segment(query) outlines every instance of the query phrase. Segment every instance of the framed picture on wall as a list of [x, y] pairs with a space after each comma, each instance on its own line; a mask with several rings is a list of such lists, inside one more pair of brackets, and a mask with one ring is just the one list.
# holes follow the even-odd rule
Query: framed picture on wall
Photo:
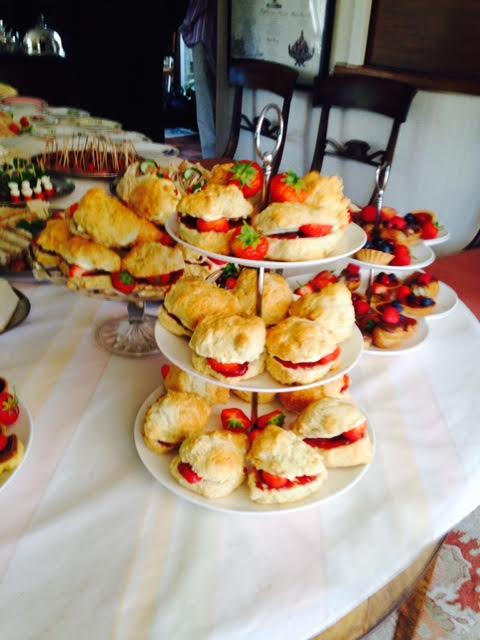
[[273, 61], [293, 67], [299, 72], [299, 85], [311, 87], [315, 76], [328, 74], [328, 69], [336, 0], [229, 0], [230, 59], [246, 58]]

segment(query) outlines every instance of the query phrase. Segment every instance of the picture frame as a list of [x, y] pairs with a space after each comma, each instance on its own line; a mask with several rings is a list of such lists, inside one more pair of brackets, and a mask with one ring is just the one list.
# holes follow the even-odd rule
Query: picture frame
[[298, 86], [309, 89], [313, 86], [314, 77], [328, 75], [331, 45], [335, 10], [335, 0], [229, 0], [229, 61], [237, 59], [252, 59], [272, 61], [290, 66], [299, 72]]

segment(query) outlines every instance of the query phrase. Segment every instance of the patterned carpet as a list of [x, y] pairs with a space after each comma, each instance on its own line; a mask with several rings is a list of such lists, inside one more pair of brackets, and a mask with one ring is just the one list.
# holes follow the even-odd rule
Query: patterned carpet
[[[458, 524], [448, 536], [439, 554], [426, 600], [412, 640], [480, 640], [480, 508], [479, 508]], [[397, 614], [392, 614], [381, 626], [367, 636], [368, 640], [394, 640]]]

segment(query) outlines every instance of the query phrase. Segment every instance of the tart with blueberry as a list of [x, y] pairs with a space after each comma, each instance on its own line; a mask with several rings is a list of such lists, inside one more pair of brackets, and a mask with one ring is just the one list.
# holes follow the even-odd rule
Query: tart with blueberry
[[340, 281], [345, 283], [348, 289], [352, 292], [356, 291], [359, 287], [361, 282], [360, 267], [361, 266], [350, 263], [343, 269], [340, 274]]
[[416, 295], [408, 285], [403, 285], [398, 289], [397, 300], [403, 307], [403, 311], [407, 314], [413, 316], [426, 316], [432, 314], [436, 307], [436, 302], [433, 298], [423, 295]]
[[409, 246], [419, 241], [421, 233], [421, 227], [414, 218], [410, 218], [410, 213], [405, 217], [395, 215], [388, 219], [382, 222], [380, 234], [383, 239], [391, 240], [397, 243]]
[[379, 264], [386, 265], [392, 262], [395, 257], [395, 245], [392, 241], [379, 238], [375, 238], [368, 241], [363, 248], [358, 251], [355, 255], [356, 258], [365, 262], [373, 264]]
[[399, 348], [404, 341], [412, 337], [415, 333], [419, 324], [416, 319], [401, 314], [401, 303], [396, 302], [388, 305], [377, 308], [380, 318], [372, 333], [372, 341], [374, 346], [383, 349], [392, 349]]
[[371, 299], [373, 304], [377, 304], [383, 302], [388, 302], [394, 300], [395, 298], [396, 291], [400, 285], [398, 277], [393, 273], [380, 272], [375, 278], [371, 287]]
[[416, 271], [405, 279], [403, 284], [411, 288], [412, 294], [419, 296], [424, 296], [435, 299], [439, 294], [440, 287], [438, 279], [433, 276], [429, 273]]

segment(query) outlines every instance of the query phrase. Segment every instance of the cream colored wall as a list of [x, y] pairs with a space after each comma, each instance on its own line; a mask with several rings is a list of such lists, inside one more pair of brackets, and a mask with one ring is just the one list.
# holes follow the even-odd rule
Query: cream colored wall
[[[480, 222], [480, 190], [478, 186], [480, 171], [480, 97], [464, 95], [419, 91], [413, 101], [407, 121], [401, 129], [384, 204], [396, 207], [402, 213], [422, 208], [435, 210], [451, 232], [451, 240], [437, 248], [437, 254], [451, 253], [464, 247], [478, 230]], [[361, 64], [364, 55], [371, 0], [338, 0], [332, 49], [332, 66], [338, 61]], [[311, 108], [311, 94], [298, 91], [293, 97], [286, 144], [281, 169], [291, 168], [299, 172], [307, 172], [313, 153], [320, 110]], [[382, 148], [391, 121], [384, 117], [357, 111], [332, 110], [328, 135], [339, 142], [354, 138], [366, 139], [374, 148]], [[371, 167], [350, 161], [344, 162], [326, 158], [323, 171], [328, 174], [337, 173], [344, 178], [346, 194], [358, 203], [364, 203], [368, 198], [374, 185], [374, 175]], [[231, 104], [231, 92], [226, 81], [226, 62], [219, 70], [217, 89], [217, 126], [218, 152], [222, 151], [228, 133]], [[258, 113], [264, 105], [276, 97], [263, 92], [246, 92], [242, 111], [250, 117]], [[242, 131], [237, 157], [254, 158], [255, 152], [251, 135]], [[220, 0], [219, 20], [226, 26], [226, 1]], [[219, 42], [219, 60], [225, 60], [226, 35]], [[219, 33], [226, 33], [219, 23]], [[265, 140], [266, 147], [272, 141]]]

